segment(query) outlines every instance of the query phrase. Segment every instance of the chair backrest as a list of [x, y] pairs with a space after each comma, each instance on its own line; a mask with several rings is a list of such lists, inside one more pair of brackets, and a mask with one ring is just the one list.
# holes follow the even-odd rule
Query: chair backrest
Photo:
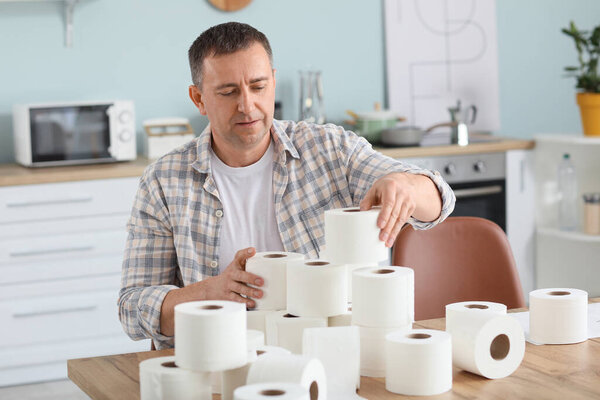
[[392, 265], [411, 267], [415, 272], [415, 319], [420, 320], [444, 317], [446, 304], [464, 301], [491, 301], [505, 304], [509, 308], [525, 307], [521, 285], [511, 248], [504, 231], [496, 224], [486, 219], [475, 217], [449, 217], [444, 222], [429, 230], [415, 230], [409, 225], [405, 226], [398, 235], [393, 249]]

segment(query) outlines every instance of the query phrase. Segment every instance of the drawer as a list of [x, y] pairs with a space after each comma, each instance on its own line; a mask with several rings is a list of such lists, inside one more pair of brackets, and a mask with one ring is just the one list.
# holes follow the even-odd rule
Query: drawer
[[124, 178], [120, 179], [110, 179], [20, 186], [0, 187], [0, 224], [23, 221], [54, 219], [77, 216], [105, 215], [116, 213], [128, 213], [131, 209], [138, 184], [138, 178]]
[[119, 271], [111, 274], [93, 277], [82, 278], [41, 280], [23, 284], [8, 284], [0, 285], [0, 301], [13, 299], [44, 298], [49, 296], [82, 293], [86, 293], [92, 291], [112, 291], [116, 299], [121, 283], [121, 275]]
[[0, 264], [0, 297], [6, 286], [12, 285], [37, 282], [46, 283], [67, 279], [91, 277], [120, 274], [122, 266], [123, 254], [116, 254], [114, 255], [102, 256], [91, 258], [86, 258], [84, 263], [81, 259], [73, 259], [26, 263]]
[[23, 346], [12, 346], [0, 347], [0, 387], [4, 386], [38, 382], [42, 381], [67, 378], [67, 360], [70, 359], [146, 351], [150, 349], [150, 340], [132, 341], [124, 332], [116, 335], [96, 337], [89, 339], [64, 341], [55, 343]]
[[59, 220], [25, 221], [14, 223], [0, 224], [0, 246], [2, 246], [2, 241], [8, 239], [14, 239], [22, 237], [44, 236], [57, 234], [80, 233], [108, 230], [125, 230], [130, 213], [123, 213], [104, 216], [76, 217], [63, 218]]
[[0, 333], [0, 341], [1, 345], [18, 346], [39, 343], [48, 343], [104, 336], [123, 332], [118, 318], [117, 291], [102, 291], [29, 299], [4, 301], [0, 302]]
[[115, 230], [72, 234], [51, 235], [0, 241], [0, 267], [4, 264], [14, 265], [20, 263], [45, 262], [63, 259], [79, 259], [83, 264], [88, 258], [104, 255], [123, 255], [127, 234], [126, 230]]

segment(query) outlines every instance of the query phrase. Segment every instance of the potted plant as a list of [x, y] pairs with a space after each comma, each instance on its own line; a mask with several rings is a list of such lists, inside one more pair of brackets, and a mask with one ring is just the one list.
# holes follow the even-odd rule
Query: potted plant
[[572, 20], [569, 27], [562, 29], [562, 32], [570, 37], [574, 40], [578, 55], [579, 66], [568, 66], [564, 68], [569, 77], [575, 77], [577, 82], [576, 88], [581, 90], [577, 94], [577, 100], [580, 110], [584, 135], [591, 136], [600, 136], [600, 76], [598, 73], [598, 65], [600, 54], [600, 26], [595, 27], [591, 32], [578, 29]]

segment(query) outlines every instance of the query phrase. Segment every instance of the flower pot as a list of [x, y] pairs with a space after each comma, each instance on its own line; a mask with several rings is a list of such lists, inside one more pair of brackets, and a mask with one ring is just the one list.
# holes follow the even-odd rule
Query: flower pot
[[579, 105], [584, 135], [589, 136], [600, 136], [600, 93], [592, 93], [584, 92], [582, 93], [577, 93], [577, 104]]

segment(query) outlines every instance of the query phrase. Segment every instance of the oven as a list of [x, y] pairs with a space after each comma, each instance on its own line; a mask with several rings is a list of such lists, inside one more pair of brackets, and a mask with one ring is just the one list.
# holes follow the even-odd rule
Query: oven
[[506, 231], [506, 181], [505, 152], [491, 153], [456, 155], [419, 158], [406, 158], [401, 160], [425, 168], [439, 171], [451, 187], [456, 195], [456, 204], [452, 216], [474, 216], [483, 218], [493, 221]]

